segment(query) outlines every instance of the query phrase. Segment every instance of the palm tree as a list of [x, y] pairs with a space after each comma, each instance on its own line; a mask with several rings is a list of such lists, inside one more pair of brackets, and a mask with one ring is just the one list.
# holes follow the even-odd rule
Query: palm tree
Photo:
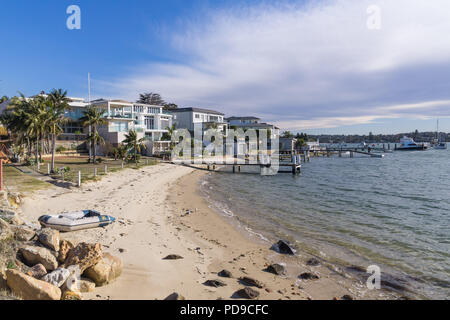
[[[88, 144], [90, 141], [90, 149], [92, 150], [93, 158], [93, 163], [96, 164], [96, 146], [99, 142], [98, 138], [104, 139], [98, 134], [97, 127], [103, 125], [107, 123], [103, 116], [103, 112], [95, 106], [91, 105], [83, 112], [84, 116], [80, 120], [85, 128], [89, 126], [93, 129], [87, 140]], [[88, 160], [91, 161], [91, 159]]]
[[[168, 135], [170, 138], [171, 141], [172, 139], [172, 138], [176, 130], [176, 125], [174, 124], [173, 123], [171, 127], [167, 127], [166, 130], [168, 131]], [[174, 147], [174, 143], [172, 140], [170, 144], [170, 148], [172, 151]]]
[[53, 89], [48, 97], [49, 107], [48, 111], [49, 117], [48, 121], [49, 125], [50, 132], [52, 140], [52, 144], [51, 148], [52, 152], [51, 171], [54, 172], [55, 165], [55, 161], [56, 141], [57, 135], [61, 134], [64, 130], [60, 127], [66, 120], [64, 115], [66, 110], [70, 108], [68, 104], [69, 100], [67, 97], [67, 91]]
[[94, 130], [91, 134], [87, 136], [87, 142], [91, 144], [92, 147], [93, 145], [93, 163], [96, 164], [96, 156], [97, 146], [100, 145], [105, 144], [105, 140], [104, 139], [98, 132], [99, 131]]
[[146, 149], [146, 145], [144, 144], [145, 140], [145, 138], [138, 139], [138, 138], [137, 134], [135, 130], [131, 130], [125, 135], [125, 139], [123, 142], [126, 146], [128, 150], [133, 150], [134, 154], [134, 159], [137, 166], [138, 162], [137, 159], [137, 155], [138, 151], [140, 153], [142, 149], [142, 148]]

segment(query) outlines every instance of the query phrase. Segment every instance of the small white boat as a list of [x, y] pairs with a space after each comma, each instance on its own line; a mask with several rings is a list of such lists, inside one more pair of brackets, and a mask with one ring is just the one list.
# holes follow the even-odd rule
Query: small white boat
[[54, 229], [65, 232], [75, 231], [80, 230], [101, 227], [107, 226], [115, 221], [115, 218], [107, 215], [103, 215], [97, 211], [89, 210], [84, 210], [75, 212], [68, 213], [64, 213], [57, 215], [45, 215], [41, 216], [38, 220], [42, 227], [46, 227]]
[[418, 144], [411, 138], [404, 136], [400, 141], [400, 147], [396, 147], [395, 150], [402, 151], [425, 150], [427, 150], [427, 146], [426, 146], [423, 144]]

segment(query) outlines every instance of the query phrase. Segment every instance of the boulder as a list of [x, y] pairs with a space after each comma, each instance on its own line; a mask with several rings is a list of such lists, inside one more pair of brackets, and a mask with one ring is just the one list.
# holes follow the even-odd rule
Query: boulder
[[183, 257], [179, 255], [175, 254], [171, 254], [162, 259], [165, 260], [176, 260], [183, 259]]
[[39, 279], [40, 279], [47, 274], [47, 270], [45, 268], [42, 264], [38, 264], [34, 266], [26, 273], [26, 274], [34, 278]]
[[94, 282], [88, 279], [83, 279], [79, 280], [79, 289], [81, 293], [85, 293], [92, 292], [94, 291], [96, 286]]
[[36, 234], [34, 230], [28, 227], [24, 226], [14, 226], [16, 225], [12, 226], [11, 227], [14, 233], [14, 238], [19, 241], [22, 241], [27, 242], [33, 239]]
[[279, 264], [273, 264], [269, 266], [266, 269], [267, 272], [272, 273], [276, 275], [284, 275], [286, 271], [284, 266]]
[[65, 290], [63, 294], [61, 300], [82, 300], [82, 296], [80, 292], [68, 290]]
[[315, 258], [312, 258], [310, 259], [305, 263], [309, 266], [318, 266], [320, 265], [320, 261], [319, 260]]
[[50, 284], [44, 281], [38, 280], [34, 278], [24, 274], [16, 270], [10, 269], [6, 271], [7, 280], [7, 284], [14, 294], [26, 300], [60, 300], [61, 296], [61, 290], [57, 287]]
[[41, 278], [42, 281], [45, 281], [59, 288], [64, 284], [71, 274], [71, 272], [67, 269], [61, 268], [59, 268]]
[[220, 271], [218, 274], [218, 276], [226, 278], [232, 278], [232, 273], [230, 271], [223, 269], [225, 270]]
[[123, 266], [121, 259], [117, 257], [113, 256], [108, 253], [105, 253], [100, 261], [95, 265], [89, 268], [84, 272], [84, 276], [94, 281], [97, 286], [101, 286], [105, 285], [109, 283], [115, 279], [120, 276], [121, 272], [122, 272]]
[[42, 247], [32, 246], [26, 246], [19, 249], [19, 251], [22, 255], [26, 263], [30, 266], [41, 263], [45, 267], [47, 271], [53, 271], [58, 267], [58, 263], [55, 256], [51, 252], [51, 251], [47, 249]]
[[288, 241], [283, 240], [279, 240], [277, 243], [272, 246], [272, 249], [282, 254], [295, 255], [295, 251], [290, 245]]
[[14, 233], [9, 224], [1, 218], [0, 219], [0, 241], [5, 240], [11, 239], [14, 237]]
[[203, 283], [203, 284], [207, 286], [214, 287], [216, 288], [226, 286], [227, 284], [219, 280], [208, 280]]
[[179, 300], [185, 300], [185, 298], [181, 295], [175, 292], [174, 292], [164, 299], [165, 300], [172, 300], [170, 301]]
[[68, 252], [76, 246], [70, 241], [66, 240], [61, 240], [59, 245], [58, 260], [60, 263], [64, 263], [66, 259]]
[[255, 299], [259, 297], [260, 293], [257, 291], [249, 287], [245, 287], [245, 288], [239, 290], [234, 294], [242, 298], [247, 299]]
[[319, 276], [315, 274], [309, 272], [305, 272], [305, 273], [300, 274], [298, 277], [303, 280], [315, 280], [319, 279]]
[[75, 247], [68, 252], [64, 263], [62, 267], [66, 268], [72, 265], [78, 265], [82, 274], [86, 269], [97, 264], [102, 258], [102, 247], [100, 243], [92, 244], [84, 243], [80, 243]]
[[54, 251], [59, 251], [60, 243], [60, 238], [59, 231], [48, 228], [43, 228], [38, 234], [38, 238], [40, 243], [44, 245], [46, 247]]
[[10, 224], [17, 225], [22, 225], [25, 223], [24, 222], [18, 215], [16, 211], [12, 210], [8, 207], [0, 207], [0, 218], [6, 221]]
[[246, 277], [241, 277], [239, 280], [243, 283], [249, 286], [254, 286], [259, 288], [263, 288], [264, 285], [259, 281], [255, 279], [245, 276]]

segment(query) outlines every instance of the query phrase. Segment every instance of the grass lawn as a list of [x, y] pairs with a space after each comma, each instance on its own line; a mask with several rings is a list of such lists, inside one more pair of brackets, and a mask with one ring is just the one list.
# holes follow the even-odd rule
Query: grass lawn
[[33, 177], [23, 173], [13, 167], [8, 166], [4, 166], [3, 168], [4, 186], [6, 190], [16, 192], [29, 192], [37, 190], [51, 187], [52, 185], [46, 182], [37, 179]]
[[[122, 169], [122, 161], [102, 157], [102, 162], [96, 164], [88, 163], [88, 157], [59, 157], [55, 159], [55, 169], [66, 168], [70, 169], [64, 171], [64, 180], [76, 183], [78, 182], [78, 172], [81, 171], [82, 181], [94, 180], [104, 175], [105, 175], [105, 165], [107, 168], [107, 173], [115, 172]], [[148, 165], [154, 165], [158, 162], [152, 159], [143, 157], [140, 161], [137, 167], [134, 162], [130, 163], [124, 163], [124, 168], [129, 168], [138, 169]], [[45, 163], [41, 165], [41, 173], [47, 173], [48, 167], [48, 163], [52, 160], [48, 159]], [[58, 174], [51, 174], [52, 178], [61, 179], [63, 178]], [[97, 169], [97, 177], [95, 177], [95, 169]]]

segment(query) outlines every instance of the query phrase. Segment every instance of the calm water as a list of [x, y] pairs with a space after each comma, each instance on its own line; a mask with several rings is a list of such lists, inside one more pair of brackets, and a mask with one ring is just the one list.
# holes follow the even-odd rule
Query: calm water
[[281, 237], [296, 242], [300, 249], [309, 250], [331, 259], [341, 260], [366, 267], [377, 263], [386, 272], [399, 278], [414, 292], [433, 298], [450, 299], [450, 150], [432, 150], [430, 151], [398, 152], [387, 154], [384, 159], [357, 157], [312, 158], [311, 162], [303, 165], [302, 174], [296, 178], [289, 174], [266, 177], [258, 175], [218, 174], [209, 175], [203, 183], [202, 189], [218, 209], [228, 214], [232, 214], [243, 224], [271, 241]]

